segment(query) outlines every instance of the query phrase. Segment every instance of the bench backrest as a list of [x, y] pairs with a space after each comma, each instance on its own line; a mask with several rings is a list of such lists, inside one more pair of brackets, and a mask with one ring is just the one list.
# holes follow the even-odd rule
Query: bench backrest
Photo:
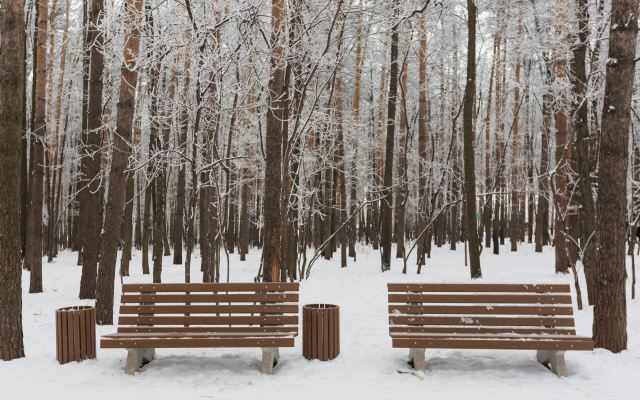
[[569, 284], [532, 285], [517, 284], [417, 284], [388, 283], [388, 290], [390, 333], [467, 334], [556, 334], [575, 335], [572, 301]]
[[147, 284], [123, 284], [118, 329], [118, 333], [171, 332], [217, 332], [277, 333], [298, 334], [298, 319], [299, 283], [277, 283], [169, 283]]

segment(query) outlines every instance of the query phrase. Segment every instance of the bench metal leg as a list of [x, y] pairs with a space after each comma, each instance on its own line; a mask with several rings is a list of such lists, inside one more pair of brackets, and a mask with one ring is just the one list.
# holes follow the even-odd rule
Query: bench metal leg
[[564, 355], [565, 351], [541, 350], [537, 350], [537, 361], [546, 366], [559, 377], [567, 377], [566, 365]]
[[155, 353], [155, 348], [136, 348], [134, 349], [127, 349], [128, 353], [127, 361], [125, 367], [125, 373], [133, 376], [135, 372], [138, 372], [141, 366], [145, 365], [153, 360]]
[[262, 374], [267, 374], [272, 375], [273, 369], [277, 364], [279, 360], [279, 347], [273, 347], [271, 348], [262, 348]]
[[417, 370], [421, 371], [426, 372], [426, 368], [425, 351], [426, 349], [411, 348], [409, 352], [409, 364]]

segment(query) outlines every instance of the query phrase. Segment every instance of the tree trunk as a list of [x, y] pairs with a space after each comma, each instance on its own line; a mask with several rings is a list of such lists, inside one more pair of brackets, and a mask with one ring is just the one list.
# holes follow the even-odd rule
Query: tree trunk
[[280, 263], [281, 206], [280, 201], [282, 185], [282, 142], [283, 138], [282, 125], [282, 120], [287, 117], [282, 101], [285, 76], [284, 46], [285, 36], [285, 0], [272, 0], [272, 9], [271, 64], [272, 72], [269, 82], [269, 106], [267, 114], [264, 198], [264, 237], [263, 260], [263, 282], [274, 282], [278, 280], [278, 274]]
[[0, 15], [0, 47], [2, 51], [0, 58], [0, 278], [0, 343], [0, 359], [7, 361], [24, 356], [22, 312], [21, 229], [21, 194], [21, 172], [21, 147], [24, 143], [21, 138], [24, 121], [25, 85], [25, 41], [24, 2], [20, 0], [10, 0], [2, 3], [2, 11]]
[[583, 247], [583, 255], [582, 260], [587, 286], [587, 294], [589, 305], [594, 305], [595, 251], [595, 235], [596, 223], [595, 204], [592, 193], [591, 166], [589, 160], [589, 147], [590, 139], [588, 123], [588, 114], [586, 94], [586, 84], [587, 80], [585, 60], [586, 56], [588, 35], [587, 29], [588, 21], [588, 4], [586, 0], [578, 0], [577, 4], [578, 24], [578, 43], [573, 49], [573, 58], [571, 68], [574, 97], [579, 105], [576, 115], [572, 121], [572, 129], [576, 136], [576, 146], [577, 152], [576, 156], [581, 202], [579, 209], [580, 217], [580, 242]]
[[473, 0], [467, 0], [468, 13], [469, 17], [468, 28], [468, 45], [467, 68], [467, 76], [465, 90], [465, 100], [463, 117], [464, 145], [464, 158], [466, 205], [467, 233], [469, 244], [469, 250], [470, 272], [472, 279], [482, 278], [479, 254], [480, 256], [477, 230], [476, 215], [476, 197], [475, 168], [473, 134], [473, 101], [475, 94], [476, 66], [475, 58], [476, 56], [476, 21], [477, 9]]
[[627, 348], [626, 272], [625, 237], [627, 230], [627, 180], [630, 109], [633, 90], [638, 23], [637, 16], [638, 0], [612, 0], [609, 40], [608, 60], [618, 60], [606, 62], [606, 79], [602, 117], [602, 133], [600, 149], [599, 187], [597, 211], [596, 281], [593, 333], [594, 347], [604, 348], [617, 353]]
[[83, 259], [80, 293], [80, 299], [93, 299], [96, 295], [96, 281], [99, 258], [102, 223], [100, 210], [102, 206], [102, 200], [100, 186], [100, 175], [102, 155], [101, 151], [102, 125], [102, 100], [104, 63], [102, 49], [104, 38], [98, 27], [103, 16], [104, 0], [92, 0], [91, 13], [91, 26], [89, 43], [92, 43], [90, 54], [91, 63], [88, 114], [87, 145], [86, 151], [88, 155], [86, 165], [88, 186], [85, 195], [85, 217]]
[[[381, 268], [383, 272], [390, 270], [391, 266], [391, 238], [393, 226], [392, 209], [393, 160], [396, 112], [398, 71], [398, 30], [400, 21], [396, 22], [394, 17], [394, 24], [392, 28], [390, 60], [390, 78], [388, 100], [386, 140], [386, 151], [384, 165], [384, 172], [382, 204], [382, 219], [380, 240], [381, 244]], [[394, 0], [394, 14], [397, 19], [399, 10], [399, 0]]]
[[30, 286], [29, 293], [42, 293], [42, 225], [43, 189], [44, 139], [46, 135], [46, 62], [46, 42], [48, 19], [47, 2], [39, 2], [38, 34], [36, 84], [36, 106], [34, 128], [32, 140], [34, 141], [33, 156], [33, 168], [31, 190], [31, 204], [30, 208], [31, 240], [30, 244], [31, 250]]
[[121, 69], [121, 80], [119, 98], [117, 109], [116, 131], [114, 135], [113, 152], [109, 177], [109, 187], [104, 224], [105, 229], [102, 237], [100, 267], [98, 273], [98, 278], [96, 296], [96, 322], [101, 325], [113, 325], [113, 308], [115, 268], [124, 200], [125, 172], [128, 162], [128, 144], [131, 140], [135, 100], [135, 93], [131, 88], [137, 83], [137, 69], [134, 68], [138, 54], [139, 44], [139, 32], [138, 28], [141, 18], [142, 0], [128, 0], [126, 7], [126, 29], [124, 55], [124, 63]]

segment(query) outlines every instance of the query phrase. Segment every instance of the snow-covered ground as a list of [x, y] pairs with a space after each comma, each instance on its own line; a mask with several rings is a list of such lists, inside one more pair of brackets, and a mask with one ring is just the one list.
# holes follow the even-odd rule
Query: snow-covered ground
[[[412, 264], [407, 275], [401, 275], [402, 261], [395, 259], [391, 272], [381, 273], [379, 252], [358, 247], [357, 263], [349, 260], [348, 268], [340, 269], [339, 258], [331, 261], [318, 260], [309, 279], [301, 283], [300, 304], [324, 302], [338, 304], [341, 308], [341, 354], [332, 362], [308, 361], [302, 357], [302, 337], [296, 338], [296, 348], [281, 348], [281, 360], [271, 377], [260, 374], [261, 349], [158, 349], [155, 360], [134, 376], [124, 375], [126, 351], [121, 349], [98, 349], [98, 359], [61, 365], [55, 360], [55, 308], [76, 305], [92, 305], [93, 301], [78, 300], [81, 267], [76, 266], [76, 253], [63, 252], [55, 262], [43, 265], [43, 294], [28, 294], [29, 273], [23, 273], [23, 317], [26, 358], [0, 363], [0, 399], [64, 399], [81, 397], [95, 399], [186, 399], [203, 398], [226, 399], [395, 399], [399, 398], [548, 399], [584, 398], [595, 399], [640, 399], [637, 380], [640, 376], [640, 300], [630, 300], [630, 278], [628, 282], [628, 350], [616, 355], [601, 349], [591, 352], [566, 352], [568, 378], [559, 378], [537, 362], [533, 351], [427, 350], [427, 373], [416, 372], [407, 365], [408, 350], [392, 348], [388, 333], [387, 282], [469, 282], [469, 270], [464, 265], [463, 245], [454, 253], [448, 247], [435, 250], [419, 276]], [[532, 245], [522, 245], [517, 253], [510, 253], [508, 245], [502, 247], [499, 257], [486, 250], [481, 255], [483, 282], [502, 283], [572, 283], [572, 276], [554, 274], [553, 249], [546, 246], [544, 254], [535, 253]], [[259, 251], [252, 251], [245, 262], [240, 262], [237, 254], [231, 254], [230, 282], [253, 281], [259, 261]], [[172, 265], [172, 257], [164, 257], [162, 282], [182, 282], [184, 267]], [[581, 312], [576, 309], [577, 334], [591, 336], [592, 308], [587, 306]], [[151, 275], [141, 275], [141, 252], [134, 252], [131, 274], [124, 282], [151, 282]], [[192, 268], [192, 282], [202, 281], [197, 257]], [[97, 335], [115, 332], [115, 326], [97, 326]], [[115, 315], [116, 319], [121, 285], [116, 282]], [[226, 281], [226, 267], [223, 263], [221, 280]], [[582, 279], [582, 292], [587, 293]]]

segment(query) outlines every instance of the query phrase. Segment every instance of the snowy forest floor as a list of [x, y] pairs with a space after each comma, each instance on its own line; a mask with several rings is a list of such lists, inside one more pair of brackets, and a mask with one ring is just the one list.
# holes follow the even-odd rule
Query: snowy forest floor
[[[631, 300], [630, 258], [628, 264], [628, 350], [616, 355], [600, 348], [592, 352], [566, 352], [568, 378], [558, 378], [535, 360], [535, 351], [426, 350], [427, 373], [416, 372], [408, 366], [408, 350], [392, 348], [388, 331], [387, 282], [469, 282], [469, 269], [464, 266], [464, 245], [458, 245], [458, 251], [450, 251], [448, 245], [440, 249], [435, 248], [421, 274], [417, 276], [413, 254], [408, 275], [402, 275], [402, 259], [394, 259], [391, 272], [380, 273], [380, 252], [358, 246], [357, 263], [349, 259], [348, 268], [340, 269], [339, 252], [332, 261], [317, 260], [309, 279], [301, 282], [300, 303], [334, 303], [341, 307], [341, 354], [332, 362], [308, 361], [303, 358], [301, 331], [294, 348], [281, 348], [281, 359], [272, 376], [261, 376], [261, 349], [158, 349], [155, 360], [134, 376], [124, 375], [125, 349], [98, 349], [98, 359], [60, 365], [55, 358], [55, 309], [75, 305], [93, 305], [93, 301], [78, 300], [81, 267], [76, 265], [77, 253], [64, 252], [52, 263], [43, 262], [43, 294], [28, 294], [29, 273], [23, 272], [23, 321], [26, 358], [0, 363], [0, 399], [50, 399], [83, 397], [95, 399], [186, 399], [203, 398], [226, 399], [355, 399], [438, 398], [557, 399], [578, 398], [601, 399], [637, 399], [640, 370], [640, 300]], [[546, 246], [543, 253], [535, 253], [533, 244], [520, 245], [518, 252], [511, 253], [507, 243], [496, 256], [487, 248], [481, 255], [483, 278], [480, 283], [571, 283], [578, 335], [591, 336], [592, 307], [578, 312], [572, 276], [554, 274], [554, 249]], [[230, 282], [251, 282], [258, 270], [260, 251], [252, 249], [245, 262], [240, 262], [238, 254], [231, 254]], [[172, 265], [172, 257], [164, 257], [162, 282], [182, 282], [184, 274], [183, 265]], [[141, 274], [141, 253], [134, 250], [130, 277], [124, 277], [124, 283], [151, 282], [151, 275]], [[196, 255], [192, 268], [192, 282], [201, 282], [200, 262]], [[114, 318], [117, 322], [121, 285], [116, 277]], [[115, 332], [116, 326], [97, 326], [97, 336]], [[221, 282], [226, 281], [226, 262], [223, 254], [221, 268]], [[583, 301], [586, 305], [586, 283], [581, 278]]]

